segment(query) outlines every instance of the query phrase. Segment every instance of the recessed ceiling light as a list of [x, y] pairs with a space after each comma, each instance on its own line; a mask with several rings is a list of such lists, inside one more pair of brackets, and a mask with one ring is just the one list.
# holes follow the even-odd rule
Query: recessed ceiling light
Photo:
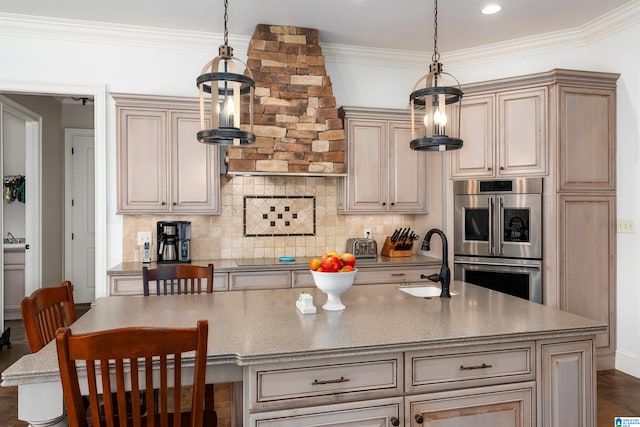
[[500, 5], [496, 4], [490, 4], [482, 8], [481, 12], [486, 15], [494, 14], [499, 12], [500, 11], [502, 7]]

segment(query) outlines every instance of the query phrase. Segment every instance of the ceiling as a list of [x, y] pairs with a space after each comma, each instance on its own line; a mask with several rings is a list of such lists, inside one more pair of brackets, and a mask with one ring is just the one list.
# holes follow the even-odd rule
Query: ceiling
[[[228, 26], [232, 45], [234, 35], [251, 36], [256, 24], [289, 25], [319, 29], [320, 43], [340, 44], [414, 51], [433, 51], [433, 2], [424, 0], [230, 0]], [[509, 0], [441, 0], [438, 5], [438, 47], [441, 52], [467, 48], [581, 26], [627, 3], [634, 3], [639, 0]], [[223, 0], [111, 0], [107, 1], [87, 0], [26, 0], [0, 2], [0, 13], [8, 13], [173, 29], [223, 33]], [[482, 15], [479, 10], [490, 1], [501, 4], [503, 8], [499, 14], [488, 16]]]

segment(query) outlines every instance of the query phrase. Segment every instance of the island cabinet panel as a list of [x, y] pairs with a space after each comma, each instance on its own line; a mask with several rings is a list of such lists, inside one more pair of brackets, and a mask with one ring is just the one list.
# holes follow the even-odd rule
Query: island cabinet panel
[[[424, 267], [413, 266], [407, 267], [358, 267], [358, 272], [355, 277], [354, 284], [400, 284], [423, 282], [428, 285], [432, 283], [425, 278], [421, 278], [421, 275], [428, 275], [439, 272], [440, 267], [432, 265]], [[311, 287], [315, 286], [311, 273], [307, 270], [293, 270], [294, 280], [294, 287]]]
[[174, 98], [119, 94], [113, 94], [116, 100], [117, 126], [117, 145], [118, 213], [126, 214], [187, 213], [216, 214], [220, 213], [219, 200], [219, 153], [216, 147], [199, 143], [196, 134], [200, 128], [198, 105], [196, 101], [188, 98]]
[[263, 365], [252, 366], [245, 370], [245, 400], [252, 412], [259, 411], [290, 408], [377, 398], [399, 396], [403, 391], [403, 360], [401, 354], [389, 354], [381, 356], [365, 356], [313, 362], [293, 362], [285, 364]]
[[593, 341], [589, 340], [569, 342], [555, 342], [541, 343], [539, 348], [541, 364], [538, 381], [539, 387], [538, 391], [540, 400], [539, 411], [541, 418], [541, 425], [547, 427], [577, 426], [586, 427], [592, 427], [596, 425], [594, 404], [596, 400], [595, 374]]
[[447, 390], [502, 383], [516, 382], [535, 379], [534, 365], [535, 343], [531, 342], [524, 343], [504, 344], [477, 347], [470, 347], [458, 349], [454, 352], [450, 350], [444, 351], [440, 350], [415, 352], [409, 352], [405, 354], [405, 364], [411, 374], [406, 377], [406, 392], [414, 393]]
[[[532, 427], [536, 425], [535, 400], [535, 382], [527, 382], [436, 393], [405, 397], [405, 419], [410, 420], [409, 426], [450, 427]], [[565, 424], [576, 426], [581, 424]]]
[[368, 213], [372, 214], [397, 213], [419, 214], [428, 212], [427, 203], [428, 174], [426, 153], [411, 150], [412, 130], [409, 111], [350, 107], [341, 107], [340, 113], [344, 121], [347, 143], [348, 176], [340, 179], [338, 187], [338, 212], [343, 213]]
[[339, 426], [362, 427], [387, 427], [404, 426], [404, 420], [402, 408], [402, 398], [395, 398], [391, 399], [382, 399], [348, 403], [344, 404], [324, 405], [316, 407], [291, 410], [273, 411], [265, 413], [251, 414], [249, 423], [244, 424], [253, 427], [334, 427]]
[[[124, 275], [113, 275], [109, 276], [109, 296], [122, 296], [143, 295], [143, 288], [142, 271], [140, 274]], [[228, 273], [218, 273], [214, 272], [214, 291], [228, 291]], [[201, 286], [203, 290], [206, 290], [206, 284], [207, 280], [203, 278]]]

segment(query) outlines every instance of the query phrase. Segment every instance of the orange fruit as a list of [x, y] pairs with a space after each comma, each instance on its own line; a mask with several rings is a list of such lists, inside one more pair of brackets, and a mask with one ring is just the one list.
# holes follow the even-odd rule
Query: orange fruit
[[316, 258], [315, 258], [311, 260], [309, 266], [310, 270], [314, 270], [315, 271], [320, 267], [322, 262], [320, 259]]

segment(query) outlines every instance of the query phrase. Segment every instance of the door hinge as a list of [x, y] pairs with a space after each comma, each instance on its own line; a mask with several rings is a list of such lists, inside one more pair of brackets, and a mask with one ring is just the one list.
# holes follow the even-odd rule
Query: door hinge
[[74, 147], [71, 147], [71, 154], [74, 155], [75, 153]]
[[74, 202], [75, 204], [74, 199], [71, 200], [71, 205], [72, 207], [76, 205], [74, 204]]
[[72, 233], [71, 238], [71, 240], [74, 240], [74, 233]]

